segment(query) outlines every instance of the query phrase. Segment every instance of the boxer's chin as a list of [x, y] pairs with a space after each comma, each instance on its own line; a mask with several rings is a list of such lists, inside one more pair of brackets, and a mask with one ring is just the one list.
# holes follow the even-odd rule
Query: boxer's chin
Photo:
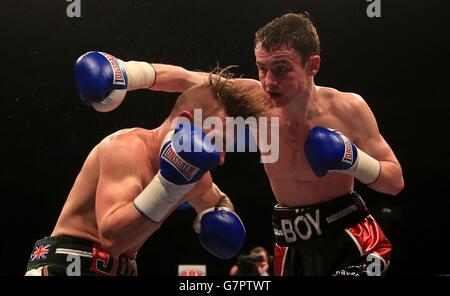
[[270, 99], [272, 103], [275, 107], [282, 107], [286, 105], [290, 102], [290, 98], [284, 95], [280, 94], [274, 94], [270, 96]]
[[96, 111], [101, 112], [109, 112], [115, 109], [122, 103], [124, 99], [126, 94], [126, 90], [113, 90], [102, 102], [98, 103], [92, 103], [92, 106]]

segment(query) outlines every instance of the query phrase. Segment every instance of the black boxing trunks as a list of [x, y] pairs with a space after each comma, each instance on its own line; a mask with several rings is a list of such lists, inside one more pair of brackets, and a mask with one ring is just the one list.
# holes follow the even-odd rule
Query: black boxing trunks
[[110, 276], [128, 276], [137, 275], [137, 268], [136, 261], [128, 256], [122, 255], [118, 257], [113, 257], [99, 247], [99, 246], [88, 240], [69, 236], [56, 236], [54, 237], [48, 237], [38, 240], [35, 244], [28, 262], [26, 275], [41, 275], [70, 276], [74, 275], [83, 276], [93, 276], [97, 275]]
[[330, 201], [314, 205], [296, 208], [275, 206], [272, 218], [275, 236], [274, 265], [274, 275], [344, 275], [348, 276], [355, 275], [381, 275], [387, 268], [391, 252], [391, 245], [378, 224], [370, 214], [362, 198], [356, 192], [352, 192]]

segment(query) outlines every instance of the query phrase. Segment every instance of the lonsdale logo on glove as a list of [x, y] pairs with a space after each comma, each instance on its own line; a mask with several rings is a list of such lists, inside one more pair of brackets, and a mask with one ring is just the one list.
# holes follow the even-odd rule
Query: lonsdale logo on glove
[[161, 154], [162, 159], [163, 158], [169, 163], [188, 181], [190, 181], [195, 174], [199, 171], [199, 168], [192, 165], [187, 162], [178, 155], [172, 147], [172, 143], [168, 143], [164, 149]]
[[100, 52], [108, 61], [110, 63], [114, 73], [113, 77], [114, 77], [113, 85], [121, 85], [125, 86], [126, 84], [126, 80], [124, 76], [124, 74], [121, 68], [120, 67], [118, 60], [113, 56], [107, 53], [101, 52]]
[[353, 151], [352, 142], [343, 134], [339, 131], [335, 130], [336, 129], [326, 128], [330, 131], [336, 133], [341, 136], [342, 140], [344, 143], [344, 152], [343, 156], [342, 161], [349, 164], [349, 165], [353, 165]]
[[344, 155], [342, 159], [342, 161], [347, 163], [350, 165], [352, 165], [354, 161], [353, 160], [353, 151], [352, 144], [348, 138], [342, 134], [343, 133], [338, 132], [342, 137], [342, 139], [344, 143]]

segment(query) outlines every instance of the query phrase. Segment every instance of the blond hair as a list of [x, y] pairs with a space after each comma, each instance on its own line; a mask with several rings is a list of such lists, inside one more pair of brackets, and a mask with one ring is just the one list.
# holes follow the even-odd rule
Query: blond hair
[[171, 116], [176, 116], [178, 112], [183, 109], [198, 108], [204, 108], [211, 104], [211, 101], [217, 103], [225, 112], [227, 116], [234, 117], [238, 117], [240, 116], [244, 118], [253, 117], [257, 118], [264, 113], [265, 107], [264, 99], [255, 91], [241, 85], [233, 80], [234, 74], [229, 70], [237, 66], [229, 66], [224, 68], [216, 67], [210, 72], [206, 80], [200, 87], [209, 91], [211, 100], [206, 100], [202, 97], [188, 95], [190, 91], [187, 91], [179, 96], [171, 112]]

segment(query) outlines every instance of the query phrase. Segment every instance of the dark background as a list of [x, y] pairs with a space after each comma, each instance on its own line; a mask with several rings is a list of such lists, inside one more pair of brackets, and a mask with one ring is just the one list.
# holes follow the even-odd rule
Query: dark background
[[[1, 250], [2, 274], [20, 275], [24, 273], [34, 241], [51, 233], [67, 195], [87, 154], [104, 137], [119, 129], [138, 126], [150, 129], [159, 125], [168, 113], [177, 95], [145, 91], [130, 92], [120, 108], [107, 114], [98, 113], [81, 104], [74, 83], [73, 64], [79, 56], [89, 50], [103, 50], [123, 59], [175, 64], [190, 69], [210, 70], [219, 61], [221, 65], [238, 64], [237, 73], [257, 79], [253, 53], [253, 33], [266, 22], [287, 12], [309, 11], [321, 37], [322, 49], [322, 66], [315, 83], [358, 93], [364, 97], [377, 117], [380, 130], [395, 152], [403, 167], [406, 187], [396, 198], [377, 193], [359, 184], [356, 185], [394, 245], [390, 274], [450, 274], [449, 235], [449, 157], [444, 143], [449, 131], [449, 108], [447, 86], [448, 27], [444, 23], [446, 9], [437, 1], [403, 1], [381, 0], [381, 18], [366, 17], [366, 0], [312, 1], [267, 1], [194, 1], [169, 0], [165, 1], [81, 1], [81, 18], [69, 18], [66, 14], [67, 1], [2, 1], [0, 5], [2, 74], [1, 110], [2, 152]], [[257, 153], [227, 154], [227, 165], [214, 171], [216, 182], [233, 200], [247, 230], [246, 252], [255, 245], [261, 245], [272, 251], [271, 207], [276, 203]], [[178, 264], [206, 264], [210, 275], [225, 275], [235, 260], [224, 261], [214, 257], [201, 248], [190, 225], [195, 215], [192, 210], [176, 211], [147, 242], [139, 253], [138, 262], [141, 275], [176, 275]]]

